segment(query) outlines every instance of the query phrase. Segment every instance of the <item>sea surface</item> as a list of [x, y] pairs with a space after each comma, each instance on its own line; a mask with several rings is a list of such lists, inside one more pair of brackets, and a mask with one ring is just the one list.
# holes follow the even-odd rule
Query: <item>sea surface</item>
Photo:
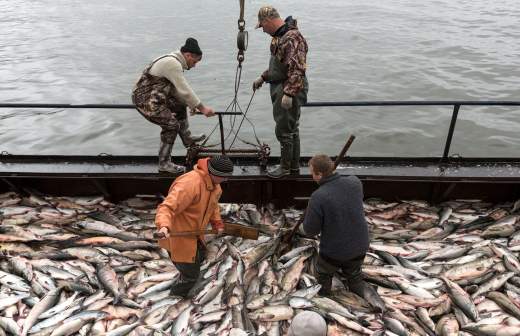
[[[309, 44], [308, 75], [310, 86], [309, 101], [468, 100], [520, 100], [520, 2], [516, 0], [438, 0], [434, 1], [394, 0], [357, 1], [335, 0], [321, 1], [288, 0], [267, 2], [278, 8], [282, 16], [293, 15]], [[236, 41], [239, 1], [115, 0], [0, 0], [0, 103], [129, 104], [132, 87], [147, 64], [154, 58], [179, 48], [189, 36], [197, 38], [204, 53], [202, 61], [185, 76], [203, 102], [222, 112], [233, 102], [236, 67]], [[31, 109], [5, 109], [0, 109], [0, 152], [14, 154], [153, 155], [157, 153], [160, 128], [143, 119], [135, 110]], [[310, 155], [321, 152], [336, 156], [349, 134], [357, 137], [348, 154], [354, 156], [441, 156], [446, 139], [453, 107], [416, 107], [341, 107], [303, 108], [300, 126], [303, 154]], [[520, 107], [485, 107], [461, 106], [450, 154], [466, 157], [520, 157]], [[251, 83], [268, 66], [270, 37], [255, 28], [256, 14], [265, 1], [247, 0], [245, 16], [249, 39], [237, 97], [240, 109], [245, 112], [251, 97]], [[275, 156], [280, 151], [275, 136], [268, 86], [264, 86], [255, 94], [234, 146], [241, 148], [251, 148], [244, 142], [256, 143], [255, 132], [259, 140], [270, 145]], [[193, 116], [190, 121], [193, 132], [211, 133], [218, 119]], [[241, 119], [225, 118], [226, 145], [230, 145]], [[183, 146], [177, 142], [174, 154], [184, 155]], [[218, 135], [215, 131], [208, 143], [219, 143]]]

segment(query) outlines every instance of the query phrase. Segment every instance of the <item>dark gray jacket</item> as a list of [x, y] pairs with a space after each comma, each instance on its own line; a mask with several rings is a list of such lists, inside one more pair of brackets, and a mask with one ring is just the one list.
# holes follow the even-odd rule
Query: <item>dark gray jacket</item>
[[306, 234], [315, 235], [321, 233], [320, 254], [339, 262], [346, 261], [366, 254], [369, 246], [369, 238], [368, 227], [364, 217], [363, 202], [363, 188], [360, 180], [355, 176], [340, 176], [337, 172], [319, 181], [320, 187], [312, 193], [303, 224], [303, 228]]

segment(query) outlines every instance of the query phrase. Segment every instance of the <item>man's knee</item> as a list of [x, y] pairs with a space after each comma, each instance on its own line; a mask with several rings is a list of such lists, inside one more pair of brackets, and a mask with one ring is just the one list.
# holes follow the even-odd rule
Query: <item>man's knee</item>
[[362, 271], [360, 267], [357, 267], [353, 268], [342, 268], [342, 272], [346, 279], [351, 280], [349, 279], [356, 280], [360, 278], [362, 279]]
[[322, 256], [318, 255], [318, 257], [316, 260], [315, 265], [316, 273], [324, 279], [326, 275], [331, 277], [330, 278], [332, 279], [332, 277], [336, 272], [338, 268], [325, 260]]
[[168, 131], [164, 132], [161, 132], [161, 141], [165, 143], [171, 144], [175, 142], [175, 139], [177, 135], [177, 132], [175, 131]]
[[173, 122], [175, 123], [170, 123], [167, 125], [162, 125], [161, 128], [162, 128], [161, 135], [161, 141], [168, 143], [174, 143], [180, 128], [178, 121]]
[[355, 278], [362, 277], [362, 266], [365, 255], [358, 257], [350, 260], [341, 264], [341, 269], [346, 278]]
[[293, 141], [293, 135], [292, 133], [282, 132], [276, 132], [275, 130], [275, 132], [277, 139], [280, 143], [291, 142]]
[[192, 133], [189, 130], [189, 124], [187, 120], [180, 120], [179, 123], [179, 128], [178, 132], [181, 136], [188, 133]]

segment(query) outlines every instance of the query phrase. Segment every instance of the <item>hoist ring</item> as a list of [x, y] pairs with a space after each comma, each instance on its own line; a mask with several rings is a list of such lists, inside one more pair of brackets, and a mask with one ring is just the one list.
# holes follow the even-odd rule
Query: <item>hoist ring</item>
[[240, 53], [237, 55], [237, 61], [239, 62], [239, 66], [244, 60], [244, 55]]
[[245, 25], [245, 20], [241, 19], [239, 19], [238, 22], [238, 29], [242, 31], [243, 29], [244, 31]]
[[239, 31], [237, 37], [237, 46], [239, 50], [243, 50], [243, 51], [247, 50], [248, 42], [248, 32], [246, 31]]

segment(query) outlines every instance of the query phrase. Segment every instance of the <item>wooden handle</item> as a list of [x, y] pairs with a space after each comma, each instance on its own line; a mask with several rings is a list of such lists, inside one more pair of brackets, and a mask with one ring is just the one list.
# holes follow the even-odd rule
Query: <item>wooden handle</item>
[[[215, 230], [199, 230], [197, 231], [187, 231], [170, 233], [170, 237], [195, 236], [209, 234], [215, 234], [218, 232]], [[164, 233], [159, 232], [155, 232], [153, 235], [154, 240], [155, 239], [164, 239], [165, 237]]]
[[[250, 239], [257, 240], [259, 235], [259, 230], [256, 228], [240, 224], [234, 223], [224, 222], [224, 234], [233, 236], [242, 237], [246, 239]], [[170, 237], [196, 236], [208, 234], [218, 234], [217, 230], [212, 229], [210, 230], [186, 231], [170, 233]], [[156, 232], [152, 234], [154, 239], [164, 239], [165, 235], [160, 232]]]
[[334, 166], [334, 168], [335, 170], [343, 158], [350, 147], [355, 138], [355, 136], [353, 135], [351, 135], [345, 144], [339, 155], [337, 157]]

